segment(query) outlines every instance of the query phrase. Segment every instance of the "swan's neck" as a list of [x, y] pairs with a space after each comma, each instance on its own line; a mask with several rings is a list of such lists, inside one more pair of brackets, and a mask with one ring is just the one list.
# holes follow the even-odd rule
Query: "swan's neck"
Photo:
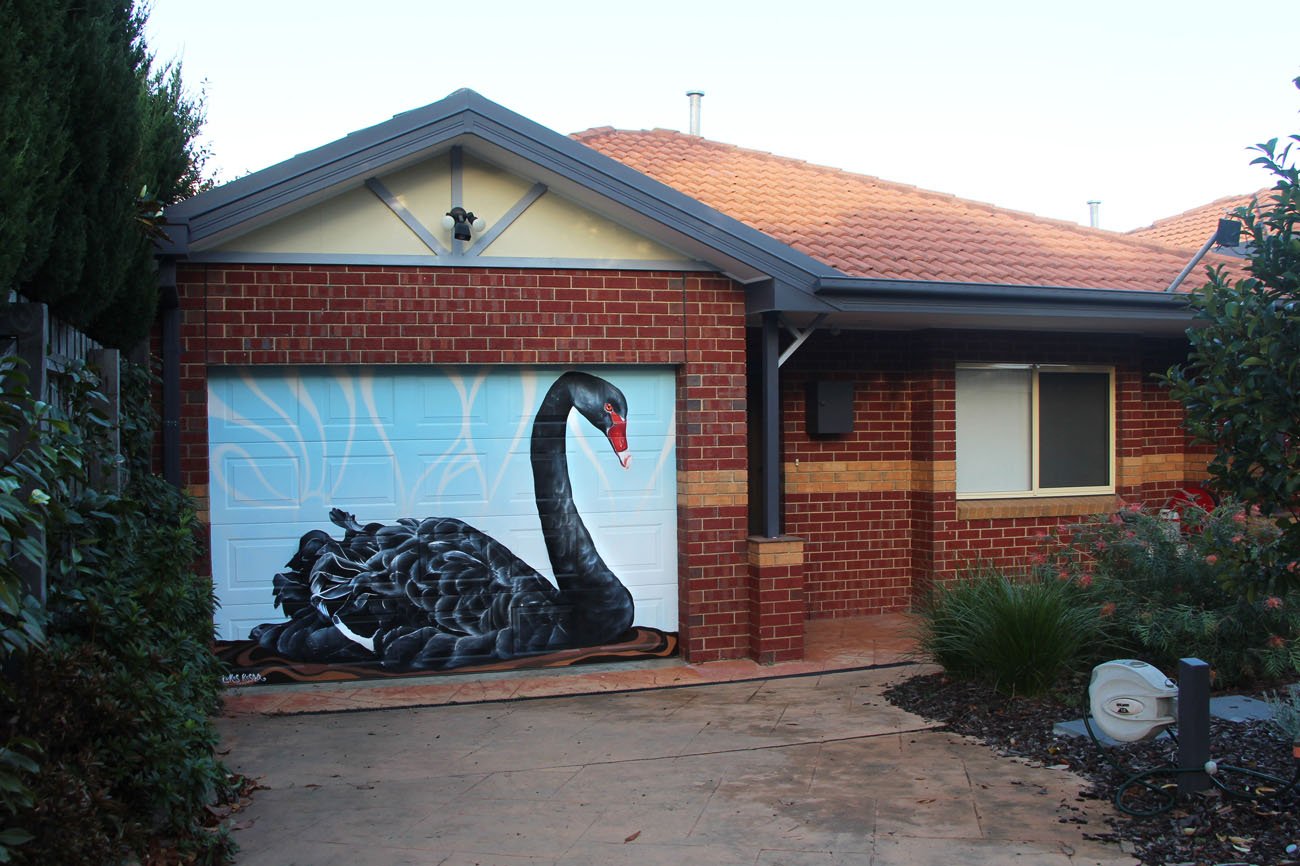
[[603, 562], [583, 521], [574, 504], [565, 448], [567, 419], [573, 404], [567, 395], [552, 391], [545, 400], [534, 422], [531, 444], [531, 455], [537, 508], [549, 557], [559, 589], [564, 593], [589, 592], [611, 585], [622, 591], [622, 585]]

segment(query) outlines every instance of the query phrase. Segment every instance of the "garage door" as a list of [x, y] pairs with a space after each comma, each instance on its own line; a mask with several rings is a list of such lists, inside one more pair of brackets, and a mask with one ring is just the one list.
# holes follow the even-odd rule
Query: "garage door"
[[[219, 639], [242, 640], [259, 624], [285, 621], [287, 615], [273, 603], [273, 579], [297, 553], [304, 535], [319, 529], [340, 540], [344, 531], [330, 522], [332, 508], [354, 516], [360, 524], [393, 524], [401, 518], [455, 517], [493, 538], [554, 583], [538, 510], [550, 499], [535, 490], [530, 445], [533, 424], [544, 398], [566, 370], [543, 368], [411, 368], [307, 367], [213, 370], [209, 386], [210, 485], [213, 577], [220, 606], [216, 622]], [[627, 467], [604, 434], [573, 411], [558, 445], [566, 454], [572, 499], [601, 559], [633, 595], [635, 625], [677, 630], [674, 424], [674, 375], [670, 369], [637, 367], [586, 370], [615, 386], [626, 399]]]

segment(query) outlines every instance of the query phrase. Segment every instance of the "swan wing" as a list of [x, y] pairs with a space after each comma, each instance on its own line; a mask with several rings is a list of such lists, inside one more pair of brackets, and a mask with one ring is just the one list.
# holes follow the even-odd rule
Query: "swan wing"
[[500, 542], [470, 525], [454, 518], [434, 518], [421, 523], [420, 566], [406, 583], [406, 593], [412, 604], [430, 615], [435, 625], [446, 633], [466, 635], [486, 635], [511, 626], [510, 608], [522, 601], [521, 595], [554, 595], [556, 591], [540, 574]]
[[408, 518], [391, 525], [360, 526], [350, 519], [342, 542], [315, 531], [304, 538], [300, 551], [284, 574], [276, 575], [277, 598], [283, 599], [291, 623], [259, 627], [259, 642], [293, 655], [311, 652], [313, 658], [377, 657], [384, 665], [405, 669], [433, 669], [452, 667], [487, 658], [506, 658], [567, 644], [566, 612], [556, 587], [501, 542], [456, 518], [433, 518], [417, 521]]
[[[472, 526], [455, 518], [432, 518], [379, 528], [365, 544], [353, 538], [348, 546], [337, 545], [323, 550], [311, 571], [312, 602], [326, 621], [343, 621], [352, 632], [367, 636], [388, 631], [432, 628], [436, 632], [457, 638], [494, 633], [511, 626], [511, 607], [530, 602], [541, 603], [557, 594], [554, 586], [500, 542]], [[366, 550], [374, 551], [362, 562], [353, 557]]]

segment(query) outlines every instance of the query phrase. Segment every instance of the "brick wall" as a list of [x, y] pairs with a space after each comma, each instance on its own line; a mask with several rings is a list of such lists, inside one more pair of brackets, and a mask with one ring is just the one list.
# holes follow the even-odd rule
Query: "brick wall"
[[[1181, 430], [1179, 409], [1152, 379], [1183, 351], [1179, 341], [1116, 337], [969, 332], [815, 334], [782, 369], [784, 531], [802, 541], [802, 565], [787, 575], [751, 558], [748, 539], [745, 305], [741, 288], [718, 275], [618, 271], [211, 265], [182, 267], [179, 276], [183, 311], [182, 456], [186, 485], [201, 498], [207, 495], [207, 367], [256, 364], [349, 364], [672, 365], [677, 371], [677, 455], [680, 633], [686, 658], [696, 662], [745, 656], [761, 643], [770, 658], [792, 654], [797, 639], [787, 623], [796, 570], [807, 617], [866, 615], [906, 609], [926, 580], [947, 578], [975, 559], [1016, 566], [1034, 556], [1041, 535], [1072, 519], [1114, 507], [1114, 496], [960, 502], [955, 495], [955, 363], [972, 362], [1105, 364], [1116, 367], [1117, 493], [1127, 499], [1162, 503], [1178, 486], [1203, 477], [1204, 452], [1190, 448]], [[847, 435], [813, 436], [806, 431], [805, 388], [820, 377], [854, 382], [854, 431]]]
[[[974, 501], [958, 500], [955, 491], [955, 366], [958, 362], [1098, 364], [1116, 368], [1116, 493], [1128, 500], [1161, 504], [1180, 486], [1203, 477], [1204, 455], [1186, 445], [1179, 408], [1150, 376], [1179, 358], [1181, 341], [1118, 336], [961, 332], [911, 334], [818, 332], [782, 369], [786, 532], [805, 539], [804, 589], [810, 617], [871, 614], [907, 608], [913, 595], [927, 580], [948, 578], [967, 565], [982, 561], [1008, 567], [1024, 566], [1041, 549], [1043, 535], [1072, 520], [1115, 507], [1116, 496], [1056, 497]], [[806, 382], [819, 378], [851, 380], [855, 384], [854, 431], [846, 435], [816, 436], [808, 434], [804, 405]]]
[[747, 536], [744, 303], [741, 288], [717, 275], [668, 272], [319, 266], [186, 265], [177, 272], [182, 308], [182, 463], [185, 485], [203, 503], [207, 494], [207, 370], [210, 366], [363, 364], [670, 365], [677, 367], [677, 427], [680, 636], [687, 659], [706, 660], [745, 656], [749, 649]]

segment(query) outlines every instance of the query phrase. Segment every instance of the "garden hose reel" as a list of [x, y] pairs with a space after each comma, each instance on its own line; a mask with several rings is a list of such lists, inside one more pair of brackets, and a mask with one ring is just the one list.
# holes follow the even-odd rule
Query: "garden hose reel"
[[1178, 686], [1157, 668], [1145, 662], [1132, 659], [1120, 659], [1099, 664], [1093, 669], [1089, 689], [1089, 710], [1093, 721], [1101, 731], [1114, 740], [1124, 742], [1135, 742], [1153, 738], [1177, 721]]
[[[1101, 746], [1092, 725], [1116, 742], [1135, 742], [1152, 738], [1177, 725], [1177, 764], [1156, 767], [1133, 774], [1116, 789], [1114, 803], [1123, 814], [1148, 818], [1165, 813], [1177, 802], [1169, 788], [1176, 788], [1178, 794], [1194, 793], [1213, 787], [1230, 796], [1255, 800], [1279, 797], [1300, 787], [1300, 738], [1293, 747], [1295, 771], [1290, 780], [1252, 769], [1218, 764], [1210, 755], [1210, 666], [1196, 657], [1180, 659], [1177, 684], [1155, 667], [1139, 660], [1123, 659], [1101, 663], [1094, 668], [1088, 691], [1089, 714], [1084, 721], [1090, 735]], [[1164, 801], [1153, 809], [1137, 810], [1125, 804], [1125, 791], [1141, 787], [1162, 797]], [[1222, 770], [1253, 781], [1257, 789], [1265, 782], [1271, 792], [1234, 790], [1219, 777]], [[1174, 776], [1178, 784], [1158, 787], [1147, 780], [1160, 775]]]

